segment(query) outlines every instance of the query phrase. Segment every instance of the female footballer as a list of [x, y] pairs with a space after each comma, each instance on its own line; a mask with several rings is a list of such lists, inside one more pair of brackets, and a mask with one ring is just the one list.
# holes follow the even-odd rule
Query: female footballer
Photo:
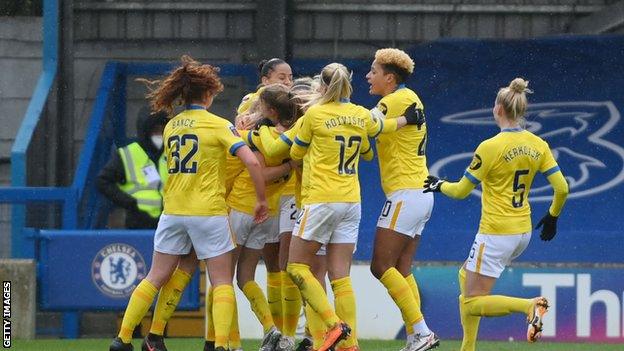
[[148, 95], [153, 111], [166, 111], [171, 114], [175, 103], [183, 103], [186, 109], [171, 119], [164, 130], [164, 136], [169, 178], [164, 189], [164, 209], [154, 237], [154, 253], [149, 273], [134, 290], [126, 309], [118, 337], [112, 341], [109, 351], [132, 351], [131, 335], [134, 328], [146, 313], [158, 291], [170, 278], [181, 256], [189, 254], [194, 249], [198, 259], [205, 260], [210, 281], [214, 289], [214, 297], [221, 302], [213, 305], [213, 311], [216, 336], [215, 344], [216, 350], [225, 351], [231, 322], [234, 297], [232, 282], [232, 251], [235, 247], [229, 227], [224, 191], [224, 165], [226, 152], [237, 155], [245, 164], [253, 179], [257, 200], [254, 210], [255, 220], [260, 223], [266, 220], [268, 209], [263, 175], [259, 161], [241, 139], [231, 123], [207, 111], [216, 95], [224, 89], [218, 75], [218, 69], [209, 65], [202, 64], [185, 55], [182, 59], [182, 65], [174, 70]]
[[532, 182], [537, 172], [542, 173], [554, 189], [553, 200], [547, 213], [538, 223], [537, 228], [543, 227], [540, 236], [542, 240], [550, 241], [555, 235], [557, 221], [568, 194], [568, 185], [547, 144], [544, 140], [523, 128], [527, 104], [528, 82], [517, 77], [506, 87], [500, 89], [495, 100], [493, 114], [500, 131], [497, 135], [484, 141], [477, 147], [472, 161], [459, 182], [449, 182], [430, 175], [425, 182], [425, 192], [439, 192], [452, 198], [464, 199], [478, 184], [482, 183], [482, 208], [480, 225], [467, 259], [459, 272], [460, 293], [459, 304], [463, 334], [462, 351], [475, 350], [479, 321], [482, 316], [490, 317], [503, 316], [512, 313], [526, 313], [528, 323], [527, 338], [528, 342], [535, 342], [541, 335], [543, 317], [548, 308], [548, 302], [543, 296], [529, 299], [489, 294], [497, 279], [508, 264], [525, 250], [529, 243], [532, 229], [528, 197]]

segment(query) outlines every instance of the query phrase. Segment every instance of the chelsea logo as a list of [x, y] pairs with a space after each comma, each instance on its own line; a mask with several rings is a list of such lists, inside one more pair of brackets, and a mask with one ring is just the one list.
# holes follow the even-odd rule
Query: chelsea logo
[[94, 283], [102, 293], [108, 296], [118, 298], [123, 298], [128, 297], [136, 286], [146, 275], [146, 267], [144, 259], [138, 251], [133, 247], [129, 245], [121, 243], [113, 243], [101, 249], [95, 257], [92, 263], [92, 276]]

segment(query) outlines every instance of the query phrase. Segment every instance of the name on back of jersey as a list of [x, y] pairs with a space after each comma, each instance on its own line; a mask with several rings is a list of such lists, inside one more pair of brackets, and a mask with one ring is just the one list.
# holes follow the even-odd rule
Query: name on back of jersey
[[344, 125], [351, 125], [358, 126], [365, 129], [365, 119], [360, 117], [348, 116], [338, 116], [329, 119], [325, 121], [325, 125], [327, 129], [329, 129]]
[[185, 118], [186, 119], [181, 119], [173, 120], [171, 123], [171, 127], [173, 128], [184, 127], [189, 128], [193, 128], [196, 120], [195, 119], [191, 119]]
[[542, 153], [526, 145], [522, 145], [511, 148], [508, 152], [503, 155], [503, 159], [507, 162], [511, 162], [515, 157], [520, 156], [528, 156], [535, 160], [538, 160], [542, 154]]

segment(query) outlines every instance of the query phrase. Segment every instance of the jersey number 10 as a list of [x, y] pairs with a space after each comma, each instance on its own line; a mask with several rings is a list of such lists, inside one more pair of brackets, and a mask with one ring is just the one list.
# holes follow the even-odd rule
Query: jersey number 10
[[[344, 136], [338, 135], [340, 136], [335, 136], [335, 140], [340, 143], [338, 173], [342, 175], [343, 174], [352, 175], [357, 173], [355, 162], [356, 158], [358, 155], [362, 140], [361, 136], [352, 136], [347, 140]], [[354, 152], [350, 155], [346, 155], [347, 148], [351, 148], [355, 146]]]
[[[195, 161], [191, 162], [189, 167], [189, 163], [198, 150], [198, 145], [199, 143], [197, 135], [191, 134], [184, 134], [182, 135], [175, 135], [170, 137], [167, 142], [168, 147], [170, 151], [170, 157], [172, 164], [169, 163], [170, 167], [168, 170], [168, 174], [183, 173], [197, 173], [197, 162]], [[190, 150], [186, 153], [182, 159], [180, 154], [181, 146], [186, 146], [188, 143], [190, 146]]]

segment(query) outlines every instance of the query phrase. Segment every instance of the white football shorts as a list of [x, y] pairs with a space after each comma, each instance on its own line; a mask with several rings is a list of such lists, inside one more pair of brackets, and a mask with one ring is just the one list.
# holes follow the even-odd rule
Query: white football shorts
[[254, 216], [232, 209], [229, 215], [232, 230], [237, 244], [248, 248], [260, 250], [264, 248], [265, 243], [270, 243], [279, 242], [278, 231], [278, 219], [276, 216], [270, 217], [264, 222], [260, 224], [254, 223]]
[[296, 222], [297, 218], [298, 209], [296, 207], [295, 197], [292, 195], [288, 195], [286, 196], [282, 196], [280, 200], [279, 228], [279, 234], [287, 232], [292, 232]]
[[476, 236], [466, 262], [466, 270], [491, 277], [498, 278], [510, 262], [519, 256], [526, 248], [530, 242], [531, 232], [509, 235], [491, 235], [478, 233]]
[[361, 213], [361, 207], [360, 203], [321, 203], [315, 204], [305, 205], [299, 215], [292, 234], [306, 240], [316, 241], [323, 244], [332, 243], [357, 243]]
[[386, 228], [411, 237], [421, 234], [427, 222], [431, 216], [434, 202], [434, 197], [432, 193], [423, 193], [421, 189], [405, 189], [393, 192], [388, 196], [384, 205], [377, 223], [377, 227]]
[[194, 248], [198, 259], [202, 260], [219, 256], [234, 249], [235, 245], [227, 216], [184, 216], [161, 214], [154, 238], [154, 251], [167, 254], [176, 255], [184, 255], [190, 253], [192, 247]]

